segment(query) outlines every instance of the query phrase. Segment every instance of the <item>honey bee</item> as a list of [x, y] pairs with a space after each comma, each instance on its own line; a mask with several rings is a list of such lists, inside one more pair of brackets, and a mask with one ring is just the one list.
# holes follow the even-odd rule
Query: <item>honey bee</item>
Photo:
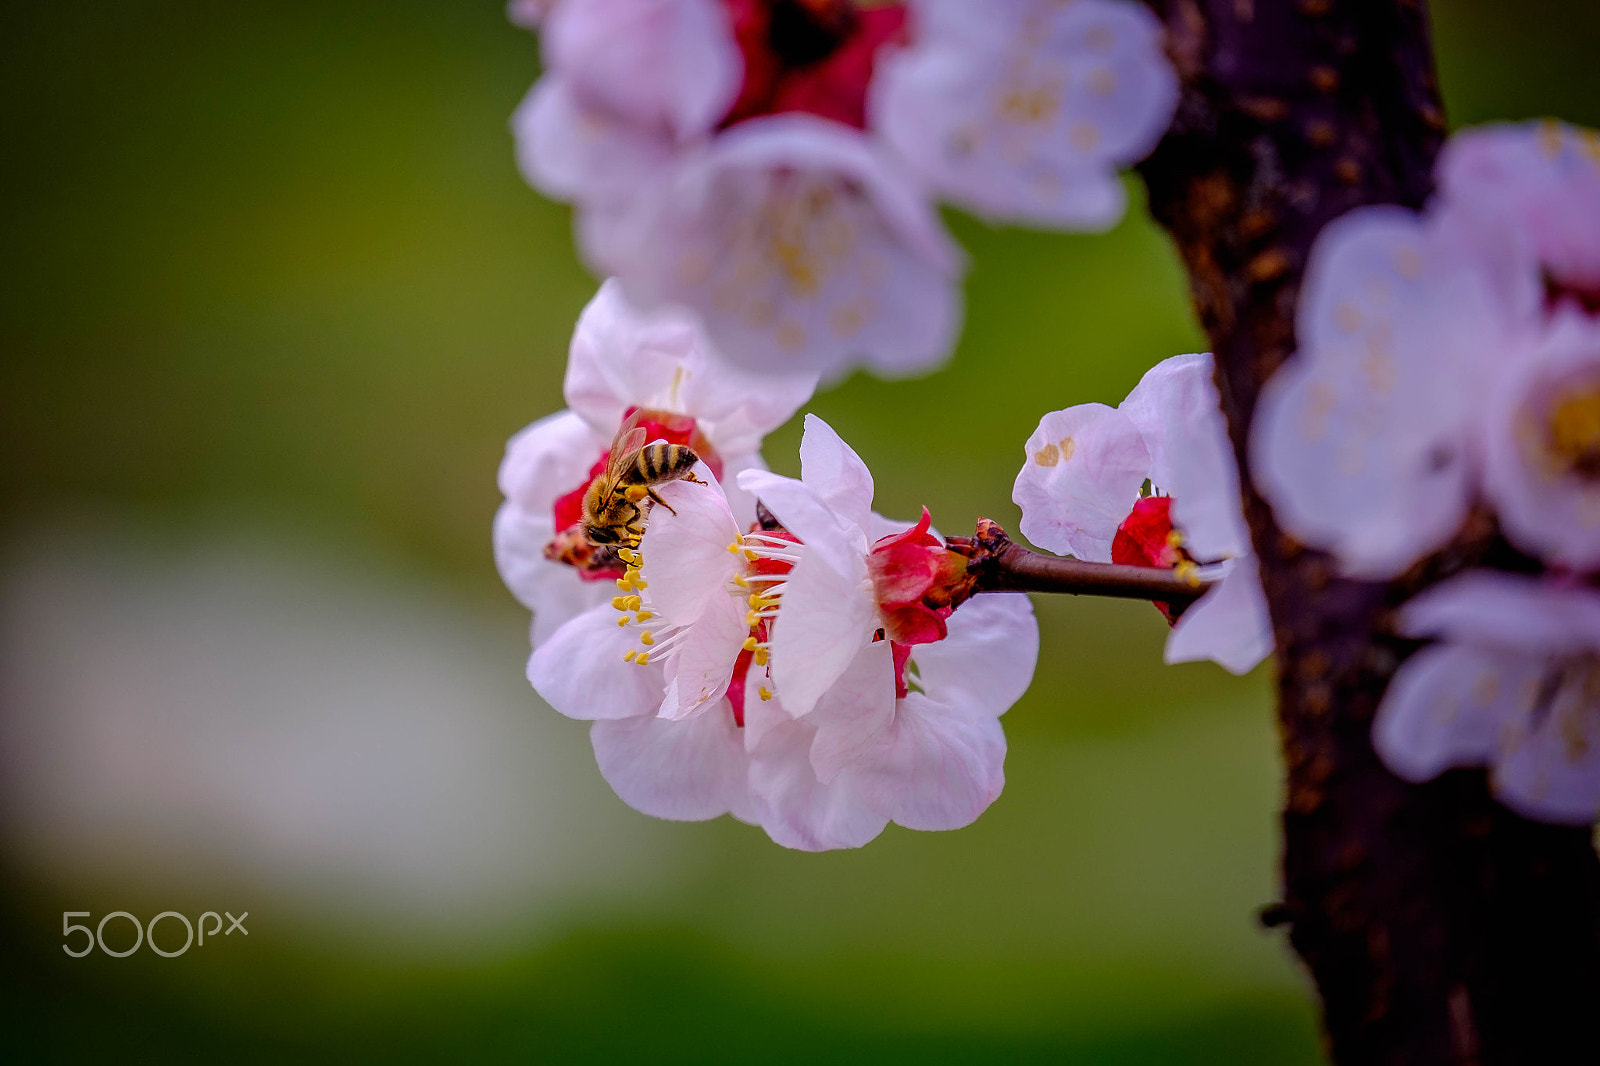
[[672, 510], [655, 491], [654, 486], [682, 479], [704, 484], [691, 473], [700, 456], [690, 447], [659, 441], [646, 444], [647, 430], [636, 424], [637, 415], [623, 424], [612, 444], [606, 469], [591, 482], [582, 501], [584, 535], [595, 545], [636, 546], [643, 536], [646, 498]]

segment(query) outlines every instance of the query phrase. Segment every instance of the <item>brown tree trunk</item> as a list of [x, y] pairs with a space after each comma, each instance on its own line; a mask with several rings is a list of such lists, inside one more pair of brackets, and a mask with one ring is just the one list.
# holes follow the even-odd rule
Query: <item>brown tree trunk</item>
[[1423, 786], [1410, 786], [1385, 771], [1370, 745], [1370, 723], [1388, 680], [1411, 647], [1387, 633], [1393, 607], [1425, 583], [1475, 560], [1493, 541], [1492, 523], [1480, 517], [1453, 548], [1391, 585], [1338, 578], [1328, 559], [1282, 534], [1248, 480], [1244, 444], [1259, 387], [1294, 349], [1293, 310], [1308, 251], [1321, 226], [1356, 205], [1383, 201], [1419, 207], [1431, 192], [1431, 169], [1444, 132], [1424, 6], [1414, 0], [1148, 0], [1168, 26], [1170, 51], [1183, 79], [1183, 97], [1173, 128], [1142, 169], [1153, 214], [1175, 238], [1190, 275], [1194, 300], [1217, 357], [1219, 384], [1245, 478], [1246, 506], [1277, 636], [1281, 733], [1287, 771], [1283, 857], [1284, 900], [1263, 914], [1269, 924], [1285, 923], [1322, 996], [1326, 1037], [1334, 1061], [1347, 1064], [1600, 1063], [1600, 870], [1588, 831], [1522, 821], [1491, 800], [1483, 771], [1455, 771]]

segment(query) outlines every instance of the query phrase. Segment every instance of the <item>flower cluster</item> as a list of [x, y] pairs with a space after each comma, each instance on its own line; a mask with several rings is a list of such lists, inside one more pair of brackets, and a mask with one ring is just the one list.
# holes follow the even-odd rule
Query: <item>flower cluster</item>
[[[629, 304], [615, 281], [607, 281], [583, 311], [572, 339], [564, 386], [568, 409], [535, 421], [510, 440], [498, 477], [505, 500], [494, 519], [494, 558], [507, 587], [533, 612], [533, 644], [540, 645], [584, 610], [606, 601], [612, 580], [622, 575], [625, 565], [613, 551], [590, 544], [581, 531], [581, 500], [594, 477], [604, 470], [616, 432], [631, 415], [640, 415], [650, 438], [691, 446], [713, 472], [726, 476], [761, 466], [761, 437], [784, 422], [812, 396], [814, 375], [750, 377], [717, 357], [691, 315], [671, 308], [642, 315]], [[754, 500], [735, 489], [730, 502], [747, 521], [754, 519]]]
[[1160, 24], [1141, 6], [1125, 0], [1000, 0], [980, 5], [961, 0], [860, 4], [850, 0], [518, 0], [512, 16], [541, 30], [546, 71], [513, 118], [521, 165], [530, 182], [549, 195], [576, 203], [579, 247], [596, 269], [619, 276], [642, 306], [675, 302], [695, 309], [722, 353], [750, 368], [801, 368], [830, 376], [862, 362], [890, 375], [928, 369], [949, 354], [959, 324], [962, 257], [939, 221], [933, 197], [944, 197], [990, 218], [1039, 226], [1099, 230], [1114, 224], [1125, 206], [1116, 168], [1145, 156], [1164, 130], [1176, 105], [1176, 78], [1162, 54]]
[[892, 821], [916, 829], [951, 829], [970, 823], [1002, 789], [1005, 740], [998, 718], [1028, 688], [1037, 654], [1037, 631], [1026, 596], [990, 595], [963, 601], [964, 567], [922, 521], [907, 530], [872, 513], [873, 480], [863, 462], [822, 422], [808, 415], [799, 481], [748, 468], [736, 480], [763, 502], [763, 522], [741, 524], [709, 466], [700, 469], [704, 483], [667, 484], [638, 549], [623, 549], [615, 597], [580, 614], [535, 650], [527, 670], [534, 687], [557, 711], [594, 722], [591, 735], [601, 772], [622, 799], [645, 813], [668, 819], [705, 819], [727, 812], [762, 826], [779, 844], [810, 850], [861, 846]]
[[1334, 554], [1348, 574], [1392, 579], [1452, 539], [1475, 506], [1493, 513], [1510, 544], [1551, 571], [1544, 580], [1474, 572], [1416, 598], [1400, 619], [1407, 634], [1442, 642], [1406, 663], [1380, 710], [1373, 738], [1394, 771], [1414, 780], [1431, 777], [1447, 766], [1490, 764], [1500, 798], [1524, 814], [1559, 821], [1591, 821], [1600, 787], [1590, 724], [1600, 711], [1600, 686], [1586, 681], [1595, 646], [1593, 577], [1600, 568], [1600, 211], [1600, 135], [1549, 122], [1458, 133], [1440, 159], [1437, 196], [1422, 213], [1389, 206], [1357, 209], [1326, 228], [1315, 245], [1298, 311], [1299, 351], [1264, 390], [1252, 432], [1252, 470], [1285, 530]]
[[1173, 568], [1198, 580], [1202, 573], [1219, 578], [1215, 586], [1180, 615], [1170, 605], [1158, 604], [1173, 625], [1164, 656], [1169, 663], [1210, 658], [1236, 674], [1249, 671], [1272, 651], [1273, 639], [1256, 561], [1243, 517], [1237, 469], [1213, 380], [1213, 361], [1210, 355], [1180, 355], [1153, 367], [1117, 409], [1091, 402], [1046, 415], [1026, 444], [1027, 458], [1015, 482], [1013, 498], [1022, 511], [1022, 532], [1037, 545], [1086, 560]]

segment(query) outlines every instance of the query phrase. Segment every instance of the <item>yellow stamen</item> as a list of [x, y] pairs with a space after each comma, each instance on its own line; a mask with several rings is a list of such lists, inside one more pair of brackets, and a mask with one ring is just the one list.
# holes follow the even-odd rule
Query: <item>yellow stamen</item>
[[753, 659], [754, 664], [758, 666], [762, 666], [766, 665], [768, 658], [768, 650], [764, 647], [757, 647], [754, 652]]
[[1589, 385], [1570, 389], [1563, 394], [1550, 412], [1548, 425], [1550, 447], [1556, 457], [1572, 467], [1593, 469], [1596, 457], [1600, 454], [1600, 385]]
[[754, 652], [758, 649], [758, 642], [754, 636], [749, 636], [745, 641], [743, 645], [743, 650], [747, 651]]
[[651, 619], [655, 616], [653, 612], [646, 610], [639, 610], [635, 620], [642, 623]]
[[627, 597], [624, 609], [636, 611], [640, 609], [642, 605], [642, 599], [637, 595], [632, 595]]
[[616, 579], [615, 583], [618, 589], [626, 593], [632, 588], [630, 576], [623, 576], [625, 577]]
[[766, 701], [772, 699], [773, 693], [763, 686], [758, 689], [758, 695], [762, 701]]
[[748, 581], [741, 575], [735, 575], [733, 579], [735, 585], [742, 589], [750, 587]]
[[732, 554], [738, 554], [742, 549], [742, 545], [737, 541], [730, 543], [727, 547], [727, 551]]
[[640, 634], [640, 641], [643, 645], [648, 646], [653, 645], [654, 641], [653, 633], [649, 631], [645, 631]]
[[639, 555], [630, 549], [626, 548], [621, 548], [616, 553], [625, 563], [632, 564], [637, 564], [640, 559]]
[[1198, 587], [1200, 583], [1197, 564], [1188, 560], [1183, 560], [1176, 564], [1173, 569], [1176, 576], [1192, 586]]
[[746, 627], [751, 628], [757, 625], [759, 618], [758, 612], [753, 610], [746, 613]]
[[636, 664], [641, 665], [647, 665], [649, 661], [649, 652], [640, 652], [635, 660]]
[[629, 620], [626, 615], [618, 618], [617, 623], [618, 627], [623, 627], [627, 625]]
[[634, 662], [637, 654], [638, 654], [636, 650], [629, 650], [623, 657], [623, 662]]
[[621, 596], [613, 597], [611, 602], [613, 609], [620, 611], [629, 610], [627, 605], [629, 597]]
[[746, 559], [750, 561], [757, 561], [760, 557], [753, 551], [747, 549], [743, 551]]
[[1184, 536], [1178, 529], [1171, 529], [1167, 536], [1167, 546], [1174, 549], [1181, 547], [1184, 541]]

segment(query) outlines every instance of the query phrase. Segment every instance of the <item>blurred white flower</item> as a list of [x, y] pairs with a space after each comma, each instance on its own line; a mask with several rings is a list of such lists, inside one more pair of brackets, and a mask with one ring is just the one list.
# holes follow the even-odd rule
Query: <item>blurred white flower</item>
[[1493, 124], [1453, 135], [1441, 155], [1437, 172], [1441, 200], [1479, 230], [1479, 237], [1521, 270], [1537, 269], [1551, 285], [1553, 301], [1574, 300], [1596, 310], [1600, 292], [1600, 132], [1551, 121], [1517, 124]]
[[[540, 419], [511, 438], [498, 476], [505, 499], [494, 521], [495, 560], [507, 587], [534, 612], [533, 642], [536, 647], [581, 611], [610, 599], [610, 579], [621, 575], [621, 563], [587, 569], [560, 561], [557, 537], [575, 538], [583, 491], [602, 468], [615, 433], [628, 416], [637, 410], [654, 438], [693, 446], [714, 472], [727, 475], [762, 465], [759, 452], [762, 435], [785, 422], [812, 393], [816, 378], [807, 374], [753, 377], [717, 358], [690, 313], [669, 307], [644, 315], [630, 306], [615, 281], [606, 281], [580, 317], [570, 347], [564, 390], [570, 409]], [[746, 522], [754, 519], [753, 499], [735, 490], [732, 502]]]
[[1489, 395], [1484, 425], [1483, 490], [1495, 506], [1503, 529], [1514, 542], [1554, 564], [1590, 570], [1600, 566], [1600, 322], [1566, 305], [1556, 310], [1548, 326], [1537, 334], [1531, 345], [1501, 373]]
[[[1208, 353], [1172, 357], [1152, 368], [1118, 408], [1088, 403], [1046, 415], [1026, 444], [1027, 459], [1016, 480], [1012, 498], [1022, 510], [1021, 530], [1030, 541], [1048, 550], [1092, 561], [1195, 569], [1198, 564], [1220, 564], [1221, 581], [1178, 617], [1164, 653], [1168, 663], [1210, 658], [1234, 673], [1246, 673], [1273, 650], [1272, 629], [1242, 508], [1237, 470], [1213, 379], [1213, 360]], [[1147, 480], [1155, 495], [1140, 497]]]
[[1547, 822], [1589, 824], [1600, 810], [1600, 594], [1590, 588], [1501, 573], [1474, 570], [1421, 593], [1402, 609], [1400, 620], [1404, 635], [1438, 640], [1407, 659], [1391, 683], [1373, 725], [1373, 745], [1392, 771], [1411, 782], [1425, 781], [1452, 767], [1489, 766], [1491, 787], [1501, 802], [1525, 817]]
[[632, 218], [606, 227], [605, 245], [623, 250], [617, 271], [642, 302], [673, 301], [699, 309], [711, 337], [727, 359], [766, 373], [803, 370], [833, 376], [862, 363], [891, 376], [929, 369], [947, 358], [959, 330], [962, 256], [913, 182], [861, 132], [813, 116], [790, 114], [748, 120], [681, 161], [643, 206], [632, 206]]
[[1160, 25], [1142, 7], [1119, 0], [1085, 0], [1069, 5], [1016, 0], [981, 7], [957, 2], [858, 5], [850, 0], [595, 0], [556, 7], [543, 21], [546, 73], [513, 116], [520, 166], [535, 188], [575, 204], [578, 244], [593, 269], [620, 277], [643, 307], [666, 301], [695, 308], [724, 357], [767, 373], [800, 369], [831, 376], [862, 365], [891, 377], [933, 369], [948, 357], [959, 332], [963, 262], [933, 207], [941, 192], [992, 217], [1070, 228], [1105, 229], [1123, 213], [1123, 191], [1115, 169], [1146, 155], [1166, 127], [1176, 101], [1176, 78], [1160, 51]]
[[1297, 315], [1300, 351], [1270, 379], [1260, 398], [1251, 437], [1253, 475], [1285, 531], [1334, 553], [1349, 574], [1377, 578], [1398, 575], [1423, 553], [1442, 544], [1460, 526], [1472, 499], [1474, 446], [1495, 362], [1516, 354], [1514, 327], [1535, 297], [1533, 289], [1506, 291], [1449, 216], [1424, 216], [1396, 207], [1369, 207], [1352, 212], [1326, 227], [1314, 246]]
[[872, 125], [936, 192], [993, 220], [1075, 230], [1106, 230], [1122, 217], [1126, 201], [1117, 169], [1145, 157], [1169, 125], [1178, 97], [1178, 80], [1162, 49], [1163, 27], [1145, 7], [1120, 0], [995, 0], [981, 5], [965, 0], [913, 0], [912, 44], [887, 56], [872, 86]]
[[555, 6], [558, 0], [508, 0], [506, 7], [506, 14], [508, 21], [521, 28], [529, 30], [537, 30]]
[[1543, 125], [1459, 133], [1441, 159], [1441, 193], [1423, 214], [1389, 206], [1357, 209], [1325, 228], [1313, 249], [1296, 321], [1301, 350], [1266, 384], [1251, 432], [1253, 474], [1285, 531], [1334, 553], [1347, 573], [1369, 578], [1391, 578], [1449, 540], [1480, 493], [1497, 506], [1505, 533], [1521, 547], [1554, 563], [1587, 567], [1600, 563], [1600, 340], [1592, 316], [1600, 273], [1600, 156], [1593, 132]]

